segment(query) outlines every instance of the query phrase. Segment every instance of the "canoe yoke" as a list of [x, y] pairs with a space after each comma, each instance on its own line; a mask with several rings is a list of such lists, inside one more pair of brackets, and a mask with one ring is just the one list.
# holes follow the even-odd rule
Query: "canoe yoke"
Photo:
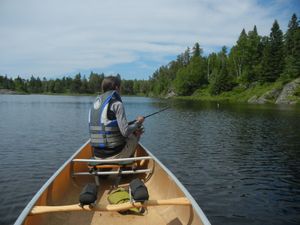
[[122, 158], [118, 159], [74, 159], [73, 158], [72, 163], [76, 163], [78, 162], [83, 163], [87, 163], [87, 166], [89, 170], [88, 172], [79, 172], [73, 173], [73, 176], [90, 175], [96, 176], [95, 177], [95, 181], [97, 186], [99, 186], [100, 185], [98, 176], [112, 175], [113, 174], [118, 175], [127, 174], [152, 173], [152, 169], [140, 169], [138, 168], [143, 166], [146, 160], [153, 160], [153, 158], [149, 156], [143, 156], [141, 157]]

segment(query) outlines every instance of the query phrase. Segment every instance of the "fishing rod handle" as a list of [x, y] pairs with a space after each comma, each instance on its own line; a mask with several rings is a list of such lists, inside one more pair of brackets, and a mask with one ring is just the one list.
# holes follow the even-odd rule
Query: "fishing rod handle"
[[127, 124], [130, 125], [134, 124], [137, 120], [134, 120], [132, 121], [131, 121]]

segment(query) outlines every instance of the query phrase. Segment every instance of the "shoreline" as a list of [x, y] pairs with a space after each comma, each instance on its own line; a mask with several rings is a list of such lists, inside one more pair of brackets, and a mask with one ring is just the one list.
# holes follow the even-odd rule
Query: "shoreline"
[[273, 83], [261, 84], [253, 84], [248, 86], [250, 87], [239, 86], [228, 92], [223, 92], [219, 95], [212, 96], [208, 87], [196, 90], [194, 94], [190, 96], [175, 96], [170, 98], [185, 100], [207, 101], [216, 102], [243, 103], [248, 104], [265, 104], [288, 105], [300, 105], [300, 77], [288, 83], [283, 83], [282, 81], [278, 81]]
[[[262, 84], [256, 83], [249, 84], [248, 86], [236, 86], [233, 90], [222, 93], [218, 95], [211, 95], [210, 92], [209, 86], [197, 90], [190, 96], [176, 96], [174, 92], [172, 94], [168, 93], [163, 96], [152, 96], [151, 93], [148, 96], [144, 95], [123, 95], [121, 96], [134, 97], [148, 97], [166, 99], [171, 99], [200, 101], [219, 102], [237, 103], [250, 104], [266, 104], [289, 105], [300, 105], [300, 77], [288, 83], [282, 81], [278, 81], [273, 83], [266, 83]], [[0, 89], [0, 95], [38, 95], [61, 96], [96, 96], [102, 93], [97, 93], [32, 93], [20, 92], [12, 90], [6, 89]]]

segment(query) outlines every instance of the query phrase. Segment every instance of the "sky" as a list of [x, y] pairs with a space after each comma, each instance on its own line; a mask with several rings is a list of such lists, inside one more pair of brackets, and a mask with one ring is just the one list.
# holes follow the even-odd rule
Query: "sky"
[[147, 79], [161, 66], [173, 60], [188, 47], [192, 48], [197, 41], [206, 55], [210, 53], [219, 51], [224, 45], [230, 48], [235, 44], [242, 29], [251, 30], [255, 24], [260, 35], [269, 35], [271, 27], [276, 18], [281, 28], [285, 33], [289, 20], [294, 12], [300, 18], [300, 0], [140, 0], [48, 0], [0, 0], [0, 75], [6, 75], [13, 78], [19, 75], [24, 78], [28, 78], [33, 75], [50, 79], [60, 78], [64, 76], [74, 76], [77, 72], [88, 76], [91, 71], [108, 75], [121, 74], [122, 79]]

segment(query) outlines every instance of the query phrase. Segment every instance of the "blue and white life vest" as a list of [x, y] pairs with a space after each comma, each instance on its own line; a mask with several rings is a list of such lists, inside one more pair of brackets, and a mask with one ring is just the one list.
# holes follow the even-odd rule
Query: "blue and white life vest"
[[108, 112], [110, 104], [114, 101], [122, 101], [120, 95], [115, 91], [109, 91], [97, 97], [93, 105], [90, 110], [89, 115], [89, 122], [90, 142], [93, 147], [104, 148], [114, 148], [125, 144], [125, 137], [121, 134], [116, 118], [110, 120], [108, 117]]

